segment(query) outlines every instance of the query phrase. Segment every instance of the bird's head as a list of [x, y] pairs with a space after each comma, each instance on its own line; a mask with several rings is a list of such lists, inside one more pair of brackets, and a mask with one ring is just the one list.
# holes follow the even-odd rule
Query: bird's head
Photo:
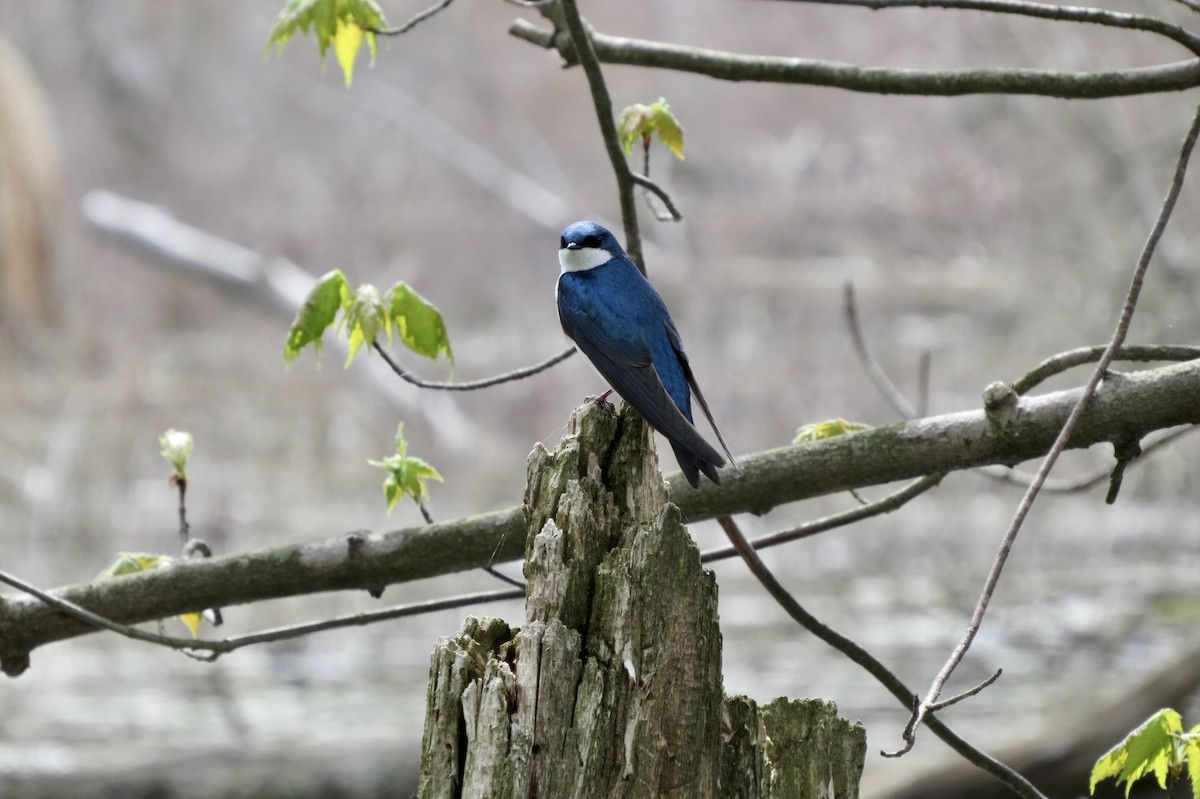
[[601, 225], [588, 221], [580, 221], [569, 226], [564, 230], [560, 239], [559, 260], [563, 272], [588, 270], [603, 265], [613, 258], [622, 258], [627, 257], [614, 235]]

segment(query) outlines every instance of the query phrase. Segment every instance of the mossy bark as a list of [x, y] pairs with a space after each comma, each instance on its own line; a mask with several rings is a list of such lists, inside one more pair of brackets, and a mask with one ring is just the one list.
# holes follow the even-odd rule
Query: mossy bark
[[423, 798], [642, 797], [653, 799], [855, 797], [866, 745], [863, 729], [838, 718], [830, 703], [777, 700], [760, 709], [746, 697], [723, 698], [721, 678], [721, 648], [715, 577], [701, 567], [696, 549], [658, 471], [650, 430], [632, 410], [617, 414], [589, 403], [573, 415], [566, 436], [553, 454], [539, 446], [530, 457], [524, 510], [528, 526], [525, 573], [528, 584], [525, 625], [516, 631], [499, 620], [468, 618], [460, 634], [437, 642], [431, 668], [419, 795]]

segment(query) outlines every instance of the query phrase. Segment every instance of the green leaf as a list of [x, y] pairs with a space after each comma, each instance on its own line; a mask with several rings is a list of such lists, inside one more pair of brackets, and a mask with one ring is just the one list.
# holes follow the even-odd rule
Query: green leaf
[[159, 441], [162, 456], [172, 465], [177, 476], [185, 480], [187, 479], [186, 469], [187, 461], [194, 447], [193, 437], [185, 431], [178, 431], [172, 428], [159, 437]]
[[124, 552], [119, 554], [118, 559], [112, 564], [100, 573], [100, 577], [112, 577], [136, 573], [153, 569], [165, 564], [170, 563], [173, 559], [168, 556], [149, 553], [138, 553]]
[[199, 629], [200, 625], [204, 619], [204, 613], [188, 613], [179, 615], [179, 618], [189, 630], [194, 640], [199, 638]]
[[343, 70], [347, 87], [351, 84], [354, 61], [364, 39], [368, 43], [372, 64], [376, 53], [376, 39], [372, 30], [387, 27], [387, 21], [380, 7], [372, 0], [289, 0], [277, 17], [268, 36], [267, 53], [274, 45], [279, 51], [298, 29], [306, 35], [311, 31], [316, 37], [319, 54], [323, 60], [330, 44], [334, 45], [336, 57]]
[[344, 309], [344, 323], [348, 332], [348, 356], [345, 364], [347, 368], [352, 362], [362, 346], [370, 347], [374, 345], [377, 335], [381, 329], [388, 329], [389, 323], [386, 306], [378, 291], [373, 285], [363, 284], [354, 293], [352, 300]]
[[850, 433], [871, 429], [871, 425], [850, 422], [843, 419], [834, 419], [825, 421], [803, 425], [797, 431], [792, 443], [799, 443], [826, 439]]
[[344, 73], [345, 82], [347, 89], [351, 86], [355, 61], [364, 38], [364, 31], [358, 25], [338, 19], [334, 42], [335, 55]]
[[1160, 787], [1165, 789], [1167, 774], [1172, 767], [1180, 764], [1174, 736], [1182, 732], [1182, 721], [1179, 713], [1171, 709], [1162, 709], [1153, 715], [1122, 742], [1097, 760], [1093, 768], [1090, 779], [1089, 792], [1094, 793], [1097, 783], [1108, 778], [1115, 778], [1117, 784], [1126, 783], [1125, 795], [1129, 795], [1133, 783], [1147, 774], [1154, 773]]
[[1192, 785], [1193, 799], [1200, 799], [1200, 725], [1191, 731], [1186, 741], [1185, 752], [1188, 774]]
[[622, 111], [618, 119], [618, 131], [621, 145], [627, 155], [631, 154], [634, 143], [640, 139], [645, 147], [649, 146], [652, 136], [657, 135], [659, 139], [680, 160], [684, 159], [683, 129], [664, 98], [660, 99], [651, 105], [633, 104]]
[[383, 484], [383, 489], [387, 503], [387, 508], [389, 515], [399, 500], [408, 495], [418, 504], [428, 494], [426, 481], [431, 480], [443, 481], [441, 475], [424, 460], [407, 455], [407, 444], [402, 434], [403, 422], [397, 427], [396, 442], [396, 454], [385, 457], [382, 461], [368, 460], [369, 464], [389, 472]]
[[284, 361], [289, 364], [296, 358], [303, 347], [312, 343], [319, 354], [325, 329], [334, 322], [339, 309], [349, 305], [351, 297], [349, 285], [343, 272], [335, 269], [322, 276], [313, 287], [289, 330], [284, 349]]
[[[169, 556], [149, 553], [127, 553], [120, 553], [118, 559], [101, 573], [100, 577], [114, 577], [152, 570], [173, 563], [176, 559]], [[193, 639], [198, 638], [199, 627], [204, 618], [203, 613], [180, 614], [179, 618], [191, 632]]]
[[389, 322], [394, 325], [403, 343], [412, 351], [436, 361], [442, 352], [453, 365], [454, 359], [446, 328], [439, 310], [402, 281], [397, 283], [388, 291]]

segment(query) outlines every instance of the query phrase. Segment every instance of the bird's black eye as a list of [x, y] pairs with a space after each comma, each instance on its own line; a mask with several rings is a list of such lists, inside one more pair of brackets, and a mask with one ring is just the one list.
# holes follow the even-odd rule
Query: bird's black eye
[[565, 237], [566, 236], [560, 236], [560, 249], [566, 248], [567, 247], [567, 243]]
[[582, 238], [581, 246], [587, 248], [599, 248], [601, 245], [601, 236], [594, 234]]

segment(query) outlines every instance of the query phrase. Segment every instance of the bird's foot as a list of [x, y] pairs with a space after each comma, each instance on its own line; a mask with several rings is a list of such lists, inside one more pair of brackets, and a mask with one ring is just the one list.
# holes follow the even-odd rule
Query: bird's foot
[[613, 389], [610, 388], [599, 395], [588, 396], [585, 400], [585, 402], [590, 402], [607, 410], [613, 410], [613, 405], [608, 401], [608, 397], [613, 393]]

